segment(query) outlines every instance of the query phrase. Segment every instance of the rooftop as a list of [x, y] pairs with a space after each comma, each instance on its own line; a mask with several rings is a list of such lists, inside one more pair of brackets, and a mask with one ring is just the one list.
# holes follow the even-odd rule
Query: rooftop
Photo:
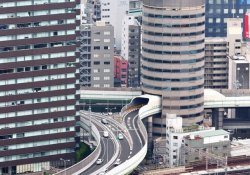
[[198, 135], [203, 138], [216, 136], [223, 135], [227, 135], [230, 133], [224, 130], [213, 130], [215, 131], [211, 130], [210, 131], [204, 132], [199, 133]]

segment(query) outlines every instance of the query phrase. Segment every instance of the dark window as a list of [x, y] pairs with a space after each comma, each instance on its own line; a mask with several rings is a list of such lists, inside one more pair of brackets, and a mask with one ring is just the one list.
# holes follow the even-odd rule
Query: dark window
[[30, 48], [30, 45], [27, 45], [23, 46], [17, 46], [17, 50], [26, 50]]
[[109, 50], [111, 48], [107, 46], [104, 46], [104, 47], [105, 50]]
[[25, 67], [25, 71], [30, 71], [32, 69], [29, 67]]
[[94, 65], [100, 65], [100, 61], [94, 61]]
[[40, 66], [34, 66], [34, 70], [40, 70]]
[[47, 69], [47, 65], [43, 65], [42, 68], [43, 69]]
[[24, 68], [17, 68], [17, 72], [23, 72], [24, 70]]
[[173, 136], [173, 139], [178, 139], [178, 136]]
[[94, 50], [100, 50], [100, 46], [94, 46]]
[[103, 63], [106, 65], [109, 65], [110, 63], [111, 62], [107, 61]]
[[34, 48], [46, 48], [47, 46], [47, 44], [38, 44], [34, 45]]

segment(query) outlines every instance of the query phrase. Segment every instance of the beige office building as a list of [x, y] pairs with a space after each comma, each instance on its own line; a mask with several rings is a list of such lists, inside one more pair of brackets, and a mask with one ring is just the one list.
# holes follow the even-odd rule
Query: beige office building
[[203, 121], [204, 109], [203, 105], [204, 101], [204, 49], [205, 27], [205, 0], [143, 0], [142, 38], [142, 66], [141, 70], [142, 82], [142, 88], [145, 94], [154, 94], [162, 96], [162, 114], [161, 119], [152, 121], [154, 125], [165, 123], [165, 119], [168, 115], [166, 114], [177, 114], [177, 116], [182, 117], [184, 125], [190, 125]]

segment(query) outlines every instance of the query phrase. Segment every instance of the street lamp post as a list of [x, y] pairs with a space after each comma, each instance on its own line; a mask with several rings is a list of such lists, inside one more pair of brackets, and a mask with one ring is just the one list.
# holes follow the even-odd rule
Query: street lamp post
[[[112, 110], [115, 109], [116, 109], [116, 107], [112, 108], [106, 107], [108, 108], [104, 108], [106, 109], [108, 114], [110, 113], [108, 112], [112, 113]], [[114, 117], [113, 116], [113, 118], [114, 118]]]
[[66, 166], [66, 162], [70, 162], [70, 160], [66, 160], [62, 158], [59, 159], [64, 162], [64, 174], [66, 175], [66, 170], [65, 172]]

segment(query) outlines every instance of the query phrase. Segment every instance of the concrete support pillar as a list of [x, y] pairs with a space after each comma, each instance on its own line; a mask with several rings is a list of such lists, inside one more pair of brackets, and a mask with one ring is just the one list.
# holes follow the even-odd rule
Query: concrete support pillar
[[148, 139], [148, 149], [150, 150], [154, 150], [152, 149], [153, 145], [153, 117], [151, 116], [147, 118], [147, 125]]
[[213, 109], [212, 110], [212, 126], [213, 126], [217, 129], [222, 129], [223, 127], [224, 112], [224, 108], [215, 108]]

